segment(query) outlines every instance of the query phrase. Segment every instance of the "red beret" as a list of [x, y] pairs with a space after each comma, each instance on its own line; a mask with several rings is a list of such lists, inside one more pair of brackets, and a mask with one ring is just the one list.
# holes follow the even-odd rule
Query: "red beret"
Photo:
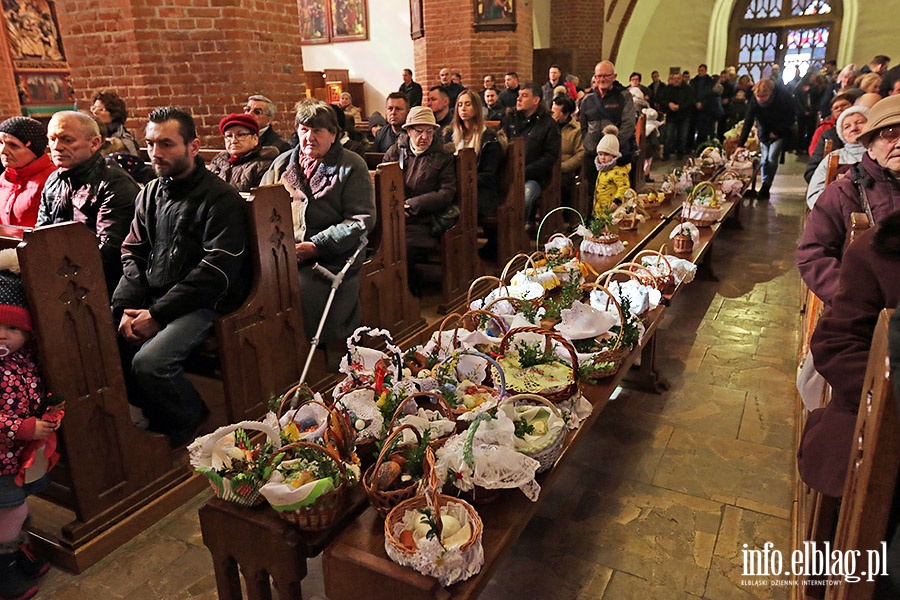
[[222, 119], [219, 124], [220, 132], [224, 135], [227, 128], [233, 125], [239, 125], [245, 127], [255, 134], [259, 134], [259, 126], [250, 114], [230, 114]]

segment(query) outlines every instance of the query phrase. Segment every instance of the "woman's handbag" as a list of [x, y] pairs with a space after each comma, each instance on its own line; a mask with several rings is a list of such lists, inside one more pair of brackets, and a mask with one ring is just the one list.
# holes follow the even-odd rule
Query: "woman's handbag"
[[432, 237], [439, 238], [448, 230], [454, 226], [458, 221], [461, 213], [458, 205], [452, 204], [442, 211], [430, 214], [429, 233]]

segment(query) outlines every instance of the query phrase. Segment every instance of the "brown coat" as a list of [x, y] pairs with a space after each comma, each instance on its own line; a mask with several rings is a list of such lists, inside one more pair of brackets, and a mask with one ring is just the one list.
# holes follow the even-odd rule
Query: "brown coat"
[[561, 173], [577, 172], [581, 170], [584, 154], [583, 137], [580, 125], [576, 119], [572, 118], [560, 128], [561, 138]]
[[844, 253], [837, 291], [830, 306], [819, 321], [811, 341], [814, 365], [834, 390], [832, 400], [824, 409], [817, 409], [810, 414], [803, 434], [798, 458], [800, 474], [805, 482], [818, 491], [830, 496], [838, 496], [842, 494], [873, 333], [881, 310], [895, 307], [900, 299], [900, 212], [896, 212], [882, 220], [879, 226], [863, 233]]
[[258, 147], [244, 156], [234, 163], [229, 162], [229, 155], [227, 151], [218, 154], [210, 162], [208, 169], [241, 192], [248, 192], [259, 185], [262, 178], [276, 157], [280, 154], [277, 148], [272, 146]]

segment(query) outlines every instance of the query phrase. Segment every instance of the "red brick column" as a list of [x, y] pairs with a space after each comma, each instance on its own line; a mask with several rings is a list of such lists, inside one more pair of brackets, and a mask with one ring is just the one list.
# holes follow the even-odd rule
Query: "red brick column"
[[147, 115], [154, 108], [170, 104], [191, 110], [204, 146], [221, 146], [217, 125], [223, 115], [240, 110], [249, 94], [262, 93], [277, 103], [279, 114], [276, 129], [288, 135], [292, 126], [291, 111], [301, 92], [296, 77], [302, 70], [298, 9], [296, 1], [250, 0], [108, 0], [99, 4], [94, 0], [69, 0], [57, 15], [79, 107], [86, 108], [94, 91], [106, 89], [115, 90], [126, 102], [131, 116], [127, 126], [141, 138]]
[[555, 49], [572, 49], [573, 64], [564, 67], [564, 71], [578, 75], [581, 79], [580, 84], [584, 87], [588, 86], [596, 63], [610, 56], [602, 56], [605, 31], [608, 26], [604, 18], [607, 0], [569, 2], [562, 0], [554, 0], [551, 12], [553, 17], [551, 23], [551, 47]]
[[484, 74], [491, 73], [497, 75], [510, 71], [519, 72], [521, 83], [527, 81], [532, 70], [533, 46], [532, 15], [530, 3], [517, 1], [517, 31], [494, 31], [474, 32], [474, 2], [470, 0], [425, 0], [423, 8], [423, 20], [425, 35], [414, 42], [415, 68], [417, 79], [425, 88], [438, 84], [438, 72], [445, 66], [462, 73], [464, 85], [481, 89], [481, 81]]

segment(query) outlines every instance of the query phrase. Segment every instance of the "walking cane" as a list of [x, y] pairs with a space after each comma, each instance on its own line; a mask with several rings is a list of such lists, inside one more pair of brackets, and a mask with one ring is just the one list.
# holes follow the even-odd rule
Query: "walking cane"
[[367, 245], [367, 238], [364, 234], [358, 246], [353, 254], [338, 273], [334, 274], [318, 263], [314, 264], [312, 269], [331, 281], [331, 289], [327, 300], [315, 334], [312, 339], [309, 353], [299, 381], [305, 382], [315, 351], [319, 343], [326, 319], [330, 311], [335, 295], [351, 265], [355, 262], [359, 254]]

